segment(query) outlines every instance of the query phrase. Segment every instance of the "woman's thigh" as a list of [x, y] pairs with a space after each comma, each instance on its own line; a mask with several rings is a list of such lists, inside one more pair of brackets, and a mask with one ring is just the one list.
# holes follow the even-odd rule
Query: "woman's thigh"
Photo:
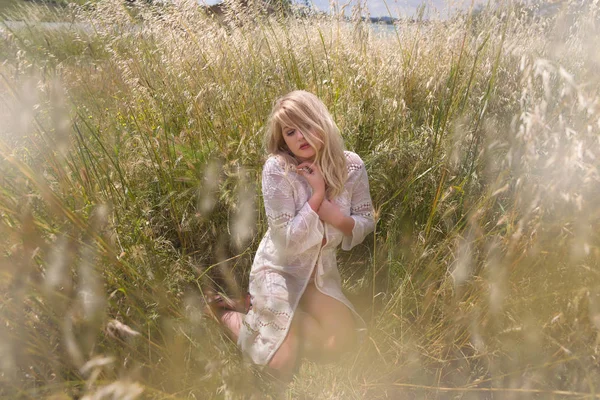
[[336, 354], [341, 353], [349, 349], [356, 342], [356, 336], [354, 316], [348, 307], [339, 301], [320, 292], [316, 287], [312, 281], [307, 287], [301, 299], [300, 304], [301, 308], [315, 319], [321, 327], [324, 340], [325, 349]]
[[283, 342], [269, 363], [269, 367], [273, 369], [273, 374], [283, 380], [289, 380], [298, 366], [301, 357], [306, 356], [313, 359], [320, 350], [320, 344], [324, 339], [320, 325], [312, 316], [298, 308], [294, 316], [289, 330]]

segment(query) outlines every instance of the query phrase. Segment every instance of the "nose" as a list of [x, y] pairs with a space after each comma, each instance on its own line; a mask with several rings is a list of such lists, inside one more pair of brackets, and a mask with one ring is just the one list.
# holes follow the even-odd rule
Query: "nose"
[[298, 129], [297, 132], [299, 136], [299, 138], [303, 138], [304, 136], [301, 130]]

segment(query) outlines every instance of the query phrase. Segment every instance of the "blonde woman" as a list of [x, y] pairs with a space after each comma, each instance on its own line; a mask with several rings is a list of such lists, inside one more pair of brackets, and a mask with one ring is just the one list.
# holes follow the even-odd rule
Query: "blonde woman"
[[252, 306], [247, 315], [224, 307], [218, 317], [229, 329], [244, 353], [256, 364], [268, 366], [273, 374], [286, 382], [291, 379], [302, 358], [323, 361], [335, 360], [356, 343], [359, 331], [364, 330], [364, 322], [342, 292], [341, 281], [336, 262], [336, 248], [341, 243], [342, 249], [348, 250], [360, 243], [375, 228], [367, 175], [363, 161], [353, 152], [345, 151], [339, 131], [325, 105], [314, 95], [305, 91], [294, 91], [277, 100], [269, 118], [266, 135], [266, 146], [270, 155], [264, 166], [262, 174], [262, 193], [269, 227], [258, 248], [250, 274], [249, 290]]

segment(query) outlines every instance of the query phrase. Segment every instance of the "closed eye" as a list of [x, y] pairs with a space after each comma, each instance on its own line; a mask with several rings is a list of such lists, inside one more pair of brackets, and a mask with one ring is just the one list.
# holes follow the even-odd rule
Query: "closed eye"
[[292, 136], [295, 132], [295, 129], [293, 129], [286, 132], [287, 137], [288, 136]]

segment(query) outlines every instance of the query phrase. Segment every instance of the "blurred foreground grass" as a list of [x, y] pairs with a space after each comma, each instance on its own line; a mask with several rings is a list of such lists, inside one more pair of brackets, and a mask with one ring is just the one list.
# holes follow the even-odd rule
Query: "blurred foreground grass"
[[18, 4], [18, 0], [0, 0], [0, 12], [3, 12], [7, 10], [11, 10], [15, 4]]
[[[600, 120], [599, 101], [598, 5], [566, 1], [557, 15], [541, 18], [523, 8], [486, 9], [476, 15], [462, 15], [449, 20], [398, 24], [396, 33], [377, 35], [361, 21], [348, 23], [335, 16], [264, 18], [257, 9], [231, 9], [222, 24], [204, 15], [194, 4], [124, 6], [114, 0], [71, 10], [73, 25], [42, 26], [35, 8], [20, 10], [26, 26], [8, 28], [1, 45], [0, 217], [0, 316], [0, 395], [5, 398], [260, 398], [282, 395], [292, 398], [595, 398], [600, 380], [598, 357], [600, 320], [598, 168]], [[261, 373], [242, 361], [236, 349], [202, 313], [204, 288], [217, 285], [234, 294], [244, 289], [254, 252], [266, 228], [259, 192], [264, 123], [275, 98], [298, 87], [320, 95], [335, 116], [348, 147], [366, 160], [379, 221], [376, 232], [358, 249], [339, 257], [346, 290], [370, 324], [369, 338], [340, 363], [324, 366], [306, 364], [288, 389], [273, 388]]]

